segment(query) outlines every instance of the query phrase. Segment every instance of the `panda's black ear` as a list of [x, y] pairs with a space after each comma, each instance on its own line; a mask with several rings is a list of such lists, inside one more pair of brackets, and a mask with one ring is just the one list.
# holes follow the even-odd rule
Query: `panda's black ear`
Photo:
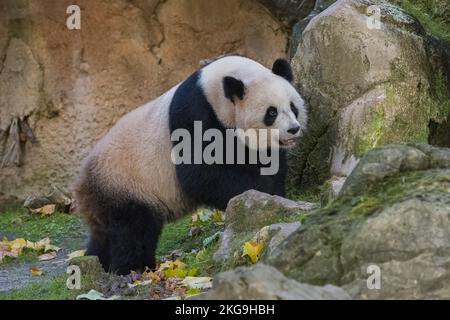
[[228, 76], [223, 78], [223, 86], [225, 97], [229, 99], [234, 105], [235, 101], [235, 98], [242, 100], [244, 96], [245, 88], [244, 83], [240, 80], [237, 79], [233, 77]]
[[290, 66], [289, 62], [284, 59], [277, 59], [274, 63], [272, 68], [272, 72], [277, 75], [282, 77], [288, 81], [293, 83], [294, 78], [291, 66]]

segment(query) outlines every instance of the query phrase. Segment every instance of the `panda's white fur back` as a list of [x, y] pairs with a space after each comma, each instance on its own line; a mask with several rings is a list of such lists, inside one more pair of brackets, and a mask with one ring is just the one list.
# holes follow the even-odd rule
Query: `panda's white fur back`
[[92, 175], [110, 194], [126, 194], [141, 201], [148, 203], [160, 203], [168, 207], [167, 213], [180, 214], [188, 208], [188, 202], [180, 191], [174, 165], [171, 160], [170, 150], [172, 146], [168, 121], [169, 105], [178, 86], [177, 85], [158, 98], [133, 110], [122, 117], [96, 145], [86, 159], [83, 171], [89, 166], [90, 171], [85, 173]]

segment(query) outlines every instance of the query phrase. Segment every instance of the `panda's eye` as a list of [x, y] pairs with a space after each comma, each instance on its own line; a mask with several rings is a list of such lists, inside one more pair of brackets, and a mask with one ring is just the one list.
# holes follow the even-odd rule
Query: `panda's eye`
[[272, 106], [267, 109], [264, 119], [264, 122], [266, 126], [271, 126], [275, 121], [275, 120], [278, 115], [278, 113], [277, 108], [276, 108]]
[[271, 117], [276, 117], [278, 114], [278, 112], [276, 108], [274, 107], [269, 107], [267, 111], [267, 115]]
[[291, 110], [294, 114], [297, 119], [299, 113], [297, 107], [292, 103], [290, 104]]

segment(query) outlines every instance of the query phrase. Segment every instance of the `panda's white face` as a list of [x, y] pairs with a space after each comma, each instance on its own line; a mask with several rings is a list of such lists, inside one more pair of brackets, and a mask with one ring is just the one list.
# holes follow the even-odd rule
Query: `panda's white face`
[[[301, 137], [306, 128], [306, 114], [304, 101], [290, 83], [284, 79], [274, 74], [270, 74], [266, 76], [246, 85], [245, 94], [242, 100], [236, 102], [235, 123], [236, 127], [246, 130], [249, 129], [277, 129], [279, 136], [276, 142], [279, 142], [279, 146], [283, 148], [289, 148], [294, 146], [298, 138]], [[267, 143], [270, 144], [271, 139], [268, 137]]]
[[[279, 137], [275, 140], [281, 148], [293, 147], [296, 141], [306, 129], [307, 118], [304, 101], [295, 89], [291, 83], [293, 79], [291, 67], [285, 60], [279, 59], [274, 63], [272, 71], [253, 60], [238, 56], [228, 56], [213, 62], [202, 69], [200, 82], [208, 100], [222, 124], [228, 128], [236, 128], [245, 130], [252, 129], [278, 129]], [[272, 138], [266, 135], [267, 145], [271, 145]]]

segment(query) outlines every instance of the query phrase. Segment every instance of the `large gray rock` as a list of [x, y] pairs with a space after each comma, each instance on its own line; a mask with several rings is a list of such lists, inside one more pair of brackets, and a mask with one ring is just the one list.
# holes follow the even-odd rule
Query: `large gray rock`
[[[304, 190], [320, 185], [331, 176], [348, 176], [364, 153], [375, 146], [394, 143], [426, 143], [430, 140], [435, 140], [428, 124], [444, 122], [450, 112], [449, 92], [445, 72], [434, 44], [427, 35], [418, 20], [400, 9], [382, 0], [340, 0], [312, 19], [303, 32], [292, 63], [298, 87], [309, 103], [310, 129], [291, 159], [290, 184]], [[380, 10], [381, 18], [379, 27], [372, 23], [374, 10]]]
[[[450, 149], [432, 147], [428, 145], [389, 145], [373, 149], [368, 152], [348, 178], [336, 200], [323, 209], [316, 211], [302, 221], [302, 226], [294, 232], [270, 254], [265, 258], [265, 263], [275, 266], [287, 276], [302, 282], [320, 285], [329, 283], [343, 287], [355, 298], [450, 298], [450, 194]], [[381, 289], [369, 289], [367, 282], [374, 266], [381, 271]]]
[[205, 294], [197, 297], [197, 299], [214, 300], [237, 300], [241, 299], [272, 300], [346, 300], [351, 298], [343, 289], [330, 285], [321, 287], [303, 284], [291, 279], [287, 278], [274, 268], [263, 264], [258, 264], [252, 267], [242, 267], [229, 271], [218, 274], [214, 279], [213, 289]]
[[253, 230], [257, 230], [282, 218], [288, 218], [289, 216], [301, 214], [303, 212], [318, 208], [319, 204], [307, 202], [290, 200], [279, 196], [275, 196], [254, 190], [249, 190], [231, 199], [228, 204], [226, 211], [226, 225], [235, 231], [239, 232], [249, 230], [249, 228]]
[[[300, 221], [304, 214], [320, 206], [314, 203], [299, 201], [294, 201], [278, 196], [274, 196], [254, 190], [249, 190], [231, 199], [227, 207], [225, 223], [226, 228], [221, 237], [220, 243], [218, 248], [214, 255], [214, 259], [217, 261], [229, 260], [240, 256], [240, 253], [243, 243], [255, 237], [263, 234], [265, 245], [265, 253], [270, 252], [292, 233], [300, 227]], [[233, 264], [239, 264], [239, 259], [232, 259]], [[289, 223], [283, 223], [283, 221], [294, 221]]]

